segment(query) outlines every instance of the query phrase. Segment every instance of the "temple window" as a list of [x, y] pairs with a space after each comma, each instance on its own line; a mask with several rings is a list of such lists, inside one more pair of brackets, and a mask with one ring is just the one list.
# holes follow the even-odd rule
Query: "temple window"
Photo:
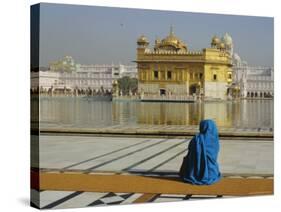
[[203, 77], [203, 73], [200, 73], [200, 76], [199, 76], [201, 80]]
[[169, 71], [167, 73], [167, 79], [170, 80], [172, 79], [172, 73], [173, 72]]
[[154, 71], [154, 79], [157, 80], [158, 80], [158, 71]]
[[216, 81], [217, 79], [217, 74], [214, 74], [213, 76], [213, 80]]

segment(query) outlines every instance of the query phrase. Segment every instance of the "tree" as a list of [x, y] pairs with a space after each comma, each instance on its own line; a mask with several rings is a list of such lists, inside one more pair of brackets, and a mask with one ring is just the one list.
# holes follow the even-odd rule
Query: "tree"
[[129, 92], [132, 91], [133, 93], [137, 91], [138, 81], [136, 78], [131, 78], [127, 76], [125, 76], [119, 79], [118, 80], [118, 87], [121, 92], [122, 90], [123, 95], [129, 95]]

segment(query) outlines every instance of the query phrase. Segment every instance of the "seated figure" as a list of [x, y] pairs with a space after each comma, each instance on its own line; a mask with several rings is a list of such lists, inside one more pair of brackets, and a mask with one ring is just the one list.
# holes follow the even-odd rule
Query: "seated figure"
[[180, 169], [180, 176], [183, 180], [185, 182], [197, 185], [210, 185], [219, 181], [221, 177], [217, 160], [220, 146], [219, 144], [219, 140], [217, 128], [215, 122], [212, 120], [202, 120], [200, 123], [200, 129], [199, 127], [200, 132], [193, 137], [189, 144], [188, 149], [188, 154], [184, 157], [183, 162]]

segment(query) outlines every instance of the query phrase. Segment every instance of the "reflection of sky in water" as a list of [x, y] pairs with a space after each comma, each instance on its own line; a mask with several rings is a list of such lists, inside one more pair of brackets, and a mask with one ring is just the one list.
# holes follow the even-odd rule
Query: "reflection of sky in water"
[[41, 127], [82, 127], [89, 128], [101, 126], [122, 125], [136, 125], [140, 124], [159, 125], [198, 125], [201, 120], [210, 118], [215, 120], [218, 126], [225, 127], [249, 128], [264, 127], [268, 128], [273, 126], [273, 100], [246, 100], [234, 102], [223, 102], [217, 103], [213, 102], [205, 103], [152, 103], [130, 102], [118, 102], [90, 101], [82, 98], [66, 97], [42, 97], [40, 100], [40, 123]]

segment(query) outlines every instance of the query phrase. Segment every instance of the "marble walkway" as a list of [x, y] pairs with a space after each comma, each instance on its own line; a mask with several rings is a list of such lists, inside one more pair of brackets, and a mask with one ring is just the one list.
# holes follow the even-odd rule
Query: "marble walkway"
[[[189, 138], [145, 138], [111, 137], [77, 136], [55, 135], [51, 134], [49, 135], [41, 135], [39, 140], [40, 152], [39, 156], [40, 160], [40, 172], [45, 173], [65, 173], [69, 172], [73, 173], [111, 175], [113, 174], [122, 175], [161, 177], [177, 177], [179, 168], [181, 164], [182, 159], [187, 152], [187, 147], [189, 142]], [[72, 190], [73, 191], [57, 190], [38, 190], [32, 189], [33, 196], [38, 196], [40, 199], [40, 208], [66, 208], [120, 204], [124, 204], [148, 202], [160, 202], [204, 199], [221, 198], [221, 195], [174, 194], [164, 192], [156, 194], [152, 194], [141, 192], [92, 192]], [[274, 143], [271, 139], [257, 140], [232, 140], [222, 139], [219, 157], [220, 170], [225, 178], [250, 179], [273, 179], [273, 152]], [[33, 198], [32, 205], [39, 205], [39, 200]], [[35, 136], [32, 136], [32, 146], [36, 141]], [[36, 163], [32, 160], [32, 166], [37, 167]], [[232, 195], [224, 195], [224, 199]]]

